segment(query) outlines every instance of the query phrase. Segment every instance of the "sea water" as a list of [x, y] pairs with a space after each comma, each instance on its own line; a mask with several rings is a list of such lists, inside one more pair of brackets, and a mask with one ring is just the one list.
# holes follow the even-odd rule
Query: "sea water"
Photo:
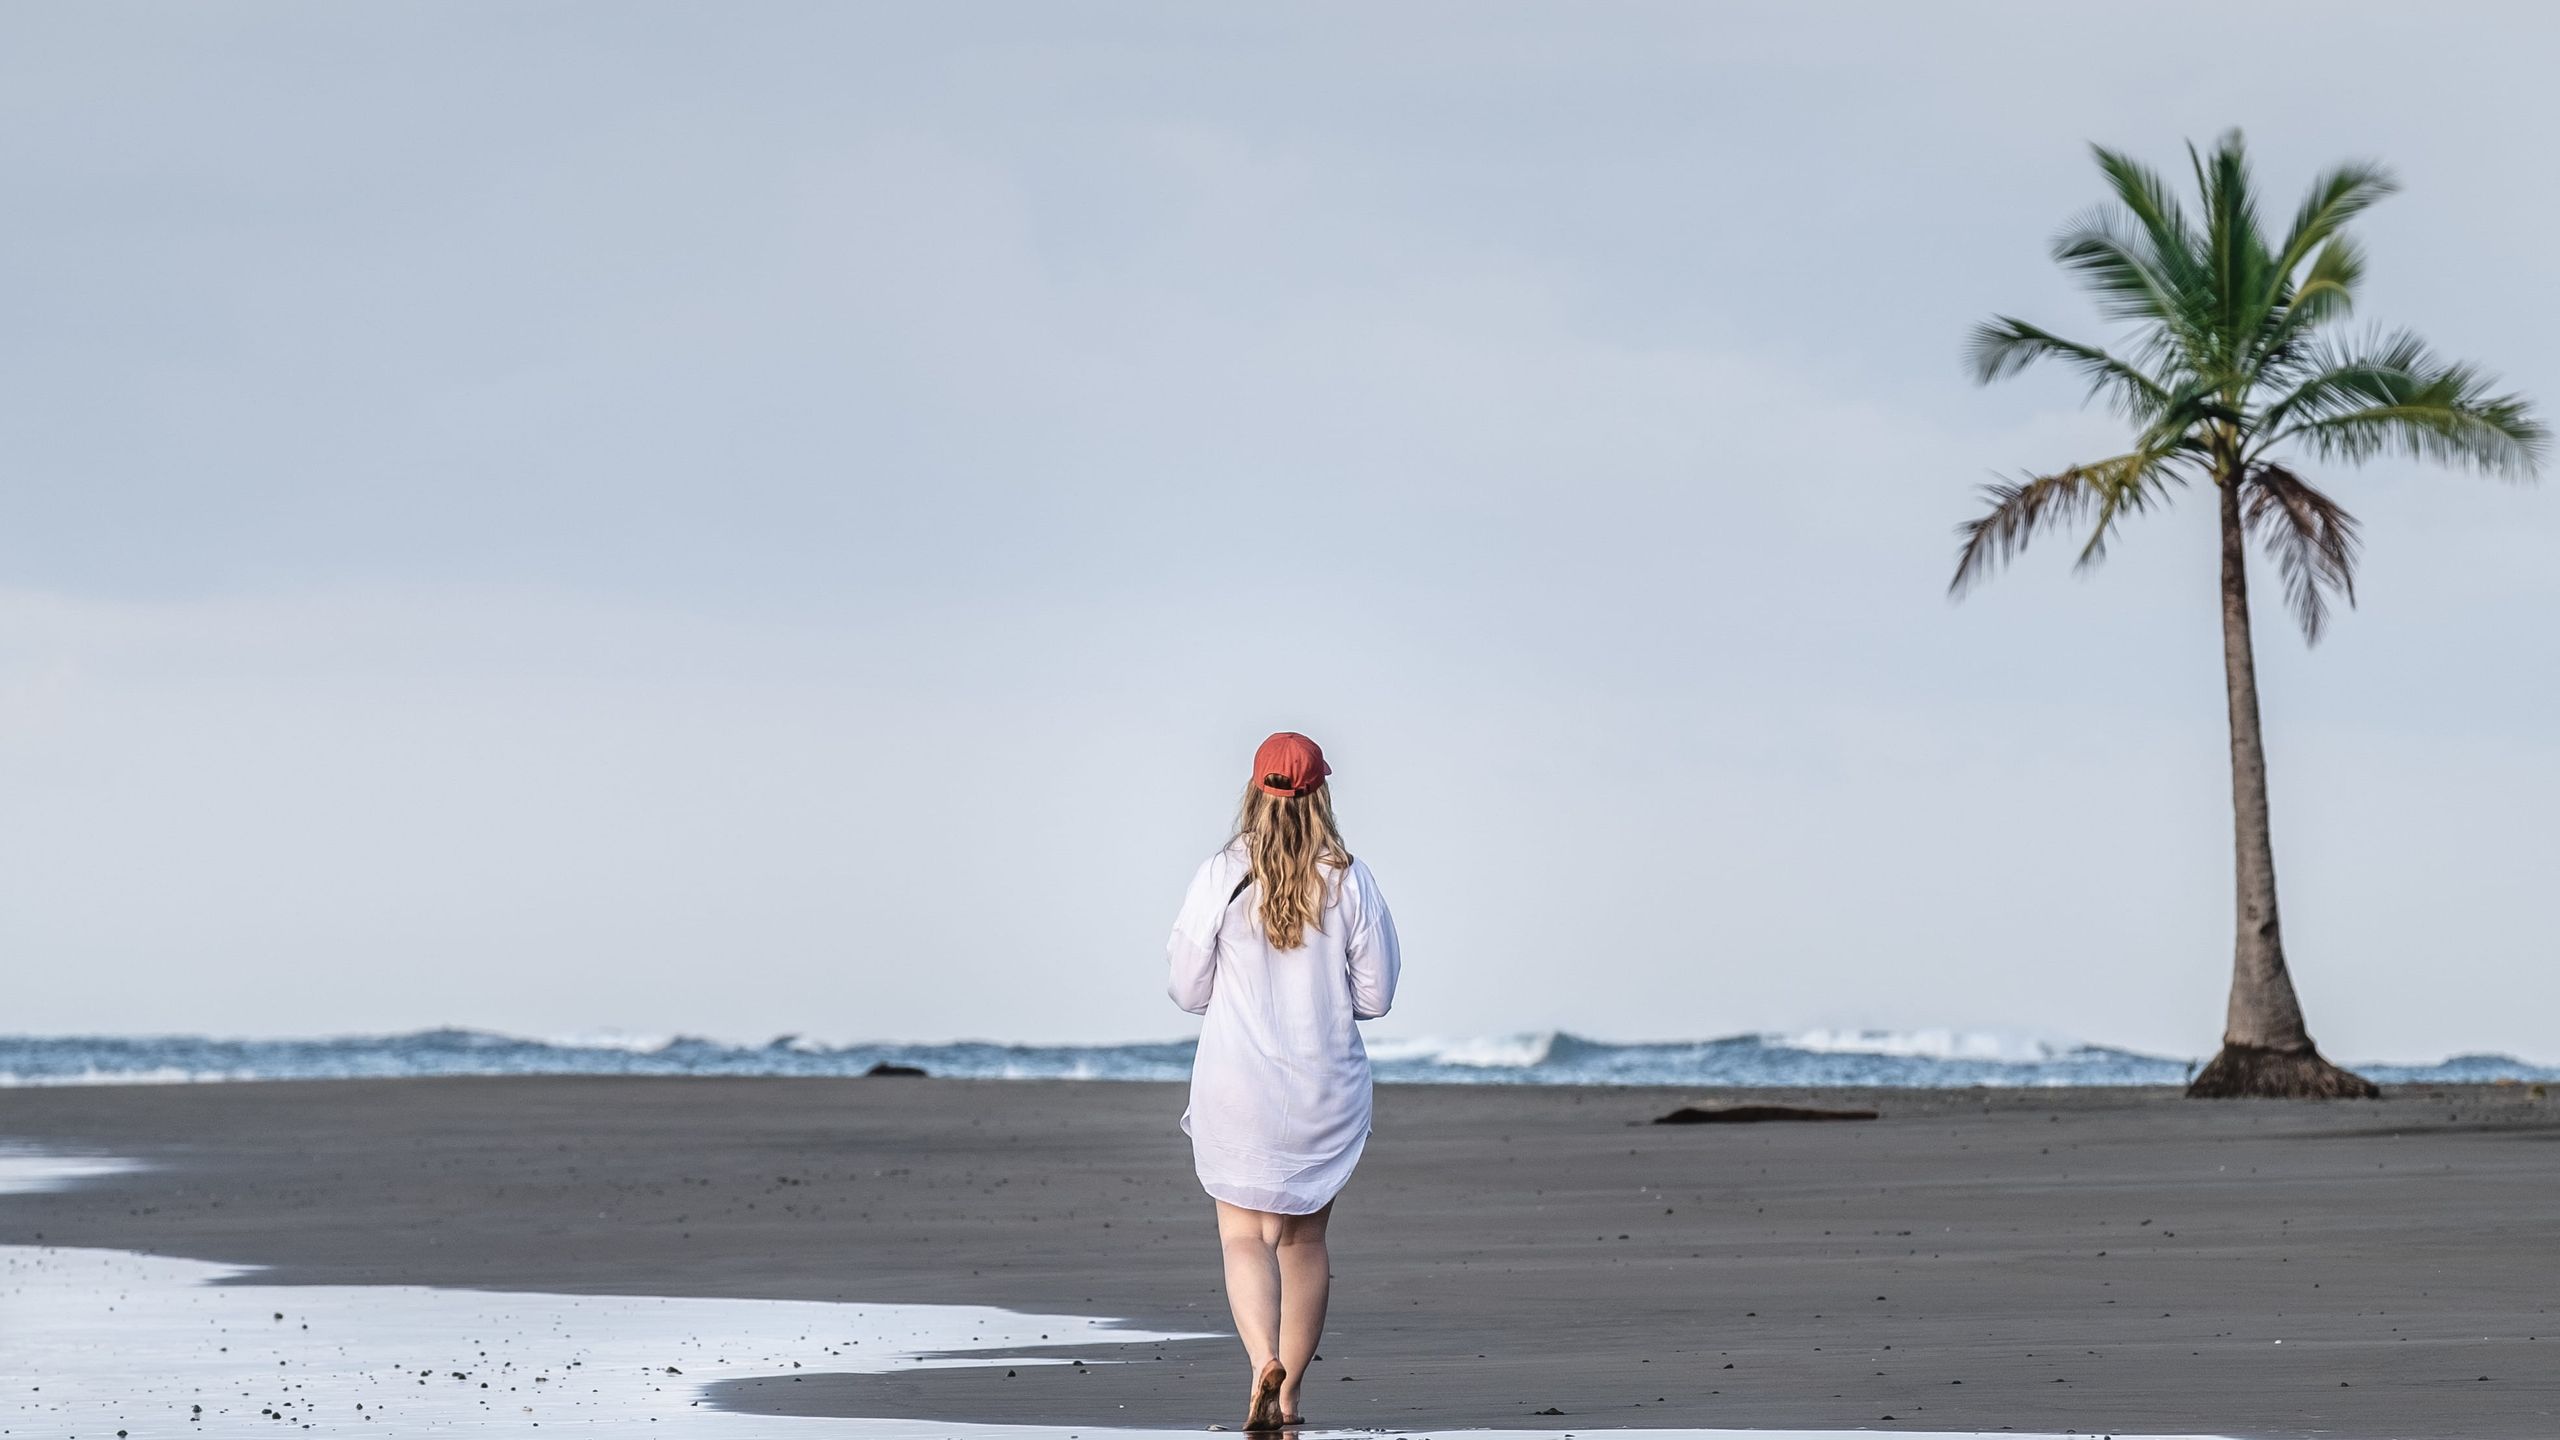
[[[937, 1076], [991, 1079], [1180, 1080], [1189, 1075], [1193, 1044], [1187, 1040], [1087, 1046], [823, 1041], [793, 1034], [747, 1044], [686, 1036], [598, 1035], [538, 1038], [447, 1028], [392, 1035], [283, 1039], [230, 1039], [199, 1036], [0, 1037], [0, 1086], [464, 1075], [603, 1075], [843, 1076], [885, 1064], [917, 1067]], [[1988, 1031], [1810, 1031], [1670, 1042], [1608, 1043], [1557, 1031], [1455, 1040], [1372, 1038], [1368, 1045], [1379, 1080], [1397, 1082], [1771, 1087], [1844, 1086], [1906, 1087], [2175, 1085], [2191, 1078], [2195, 1060]], [[2356, 1070], [2386, 1085], [2560, 1080], [2560, 1069], [2500, 1055], [2466, 1055], [2428, 1064], [2356, 1064]]]

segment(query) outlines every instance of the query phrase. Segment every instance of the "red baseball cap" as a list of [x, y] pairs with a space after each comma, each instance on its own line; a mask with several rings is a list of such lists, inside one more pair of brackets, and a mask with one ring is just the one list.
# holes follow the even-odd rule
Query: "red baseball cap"
[[1312, 792], [1331, 772], [1319, 746], [1310, 738], [1294, 732], [1279, 732], [1268, 737], [1257, 750], [1254, 761], [1255, 782], [1265, 793], [1283, 796], [1299, 796]]

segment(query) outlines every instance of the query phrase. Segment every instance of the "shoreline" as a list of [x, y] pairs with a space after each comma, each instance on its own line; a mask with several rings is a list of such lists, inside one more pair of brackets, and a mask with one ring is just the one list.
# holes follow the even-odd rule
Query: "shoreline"
[[[1334, 1315], [1309, 1395], [1319, 1425], [1415, 1428], [1804, 1427], [2524, 1438], [2560, 1430], [2560, 1264], [2547, 1230], [2560, 1173], [2560, 1106], [2519, 1086], [2409, 1087], [2378, 1103], [2186, 1102], [2167, 1089], [1822, 1090], [1381, 1084], [1376, 1135], [1336, 1219]], [[27, 1088], [0, 1091], [0, 1139], [124, 1156], [152, 1167], [0, 1200], [0, 1243], [108, 1247], [269, 1267], [244, 1283], [405, 1284], [597, 1294], [962, 1303], [1109, 1317], [1161, 1331], [1223, 1329], [1214, 1242], [1178, 1128], [1181, 1087], [1149, 1082], [540, 1077]], [[718, 1386], [717, 1404], [764, 1413], [1200, 1428], [1226, 1422], [1242, 1364], [1225, 1339], [1149, 1347], [1145, 1365], [951, 1368]], [[1683, 1103], [1722, 1100], [1877, 1108], [1873, 1123], [1673, 1126], [1643, 1123]]]

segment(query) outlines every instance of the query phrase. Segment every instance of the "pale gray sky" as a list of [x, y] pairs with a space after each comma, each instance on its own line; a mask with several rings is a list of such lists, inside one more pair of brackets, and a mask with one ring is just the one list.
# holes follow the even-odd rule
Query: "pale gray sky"
[[[2371, 218], [2367, 309], [2560, 402], [2551, 13], [2540, 6], [2170, 4], [2143, 15], [2023, 5], [120, 5], [83, 0], [0, 12], [0, 1031], [682, 1030], [730, 1037], [1134, 1039], [1187, 1031], [1161, 995], [1160, 940], [1263, 732], [1297, 727], [1328, 745], [1345, 825], [1398, 908], [1410, 971], [1392, 1034], [1564, 1028], [1611, 1039], [1831, 1024], [1998, 1026], [2198, 1055], [2216, 1040], [2229, 947], [2228, 819], [2208, 505], [2149, 520], [2086, 582], [2059, 548], [1951, 607], [1951, 530], [1987, 473], [2102, 454], [2119, 430], [2060, 375], [1976, 391], [1956, 363], [1965, 327], [1997, 309], [2095, 334], [2044, 245], [2098, 195], [2090, 139], [2176, 165], [2181, 141], [2244, 125], [2280, 214], [2319, 165], [2378, 155], [2408, 188]], [[2493, 1048], [2555, 1060], [2560, 495], [2390, 464], [2329, 478], [2369, 525], [2365, 604], [2309, 655], [2271, 612], [2260, 627], [2288, 937], [2316, 1035], [2357, 1060]]]

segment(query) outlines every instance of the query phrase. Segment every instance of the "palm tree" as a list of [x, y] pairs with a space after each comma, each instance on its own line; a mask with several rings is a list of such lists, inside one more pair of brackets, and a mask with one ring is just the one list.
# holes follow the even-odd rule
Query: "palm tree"
[[2221, 610], [2236, 837], [2237, 947], [2222, 1047], [2188, 1088], [2189, 1096], [2378, 1097], [2374, 1084], [2321, 1058], [2305, 1026], [2281, 943], [2249, 612], [2248, 543], [2264, 546], [2307, 643], [2319, 640], [2333, 596], [2353, 604], [2359, 523], [2305, 477], [2294, 455], [2350, 464], [2392, 453], [2523, 479], [2537, 470], [2547, 432], [2521, 396], [2500, 393], [2476, 367], [2443, 360], [2406, 332], [2342, 340], [2331, 332], [2350, 312], [2365, 261], [2346, 224], [2397, 186], [2375, 163], [2345, 163], [2316, 180], [2278, 243], [2261, 226], [2243, 142], [2235, 130], [2204, 155], [2189, 146], [2201, 215], [2194, 224], [2156, 172], [2115, 151], [2092, 147], [2115, 200], [2062, 232], [2051, 253], [2093, 295], [2104, 318], [2129, 329], [2121, 355], [2003, 316], [1974, 330], [1968, 355], [1976, 380], [1986, 384], [2047, 360], [2070, 366], [2136, 430], [2124, 454], [1984, 488], [1987, 511], [1966, 524], [1950, 593], [1961, 594], [2048, 529], [2087, 527], [2077, 561], [2084, 571], [2100, 562], [2121, 521], [2166, 503], [2191, 482], [2213, 487], [2219, 516]]

